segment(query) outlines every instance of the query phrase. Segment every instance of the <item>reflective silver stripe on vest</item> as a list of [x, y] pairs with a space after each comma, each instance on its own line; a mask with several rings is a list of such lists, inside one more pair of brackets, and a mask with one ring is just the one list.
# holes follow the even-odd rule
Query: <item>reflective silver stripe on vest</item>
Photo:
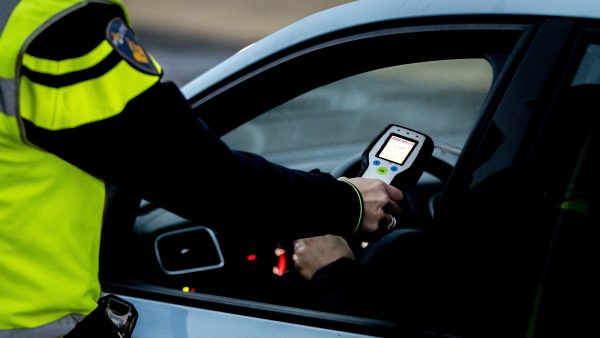
[[21, 0], [3, 0], [0, 4], [0, 35], [1, 35], [12, 12], [16, 6], [20, 1]]
[[79, 322], [85, 317], [81, 315], [68, 315], [48, 324], [34, 328], [24, 329], [4, 330], [0, 330], [0, 338], [51, 338], [62, 337], [71, 331], [76, 325]]
[[16, 94], [15, 79], [0, 78], [0, 111], [9, 116], [16, 116], [17, 112], [16, 105]]
[[[15, 95], [15, 88], [14, 79], [0, 79], [0, 111], [10, 116], [16, 116]], [[21, 0], [2, 0], [0, 3], [0, 37], [3, 32], [11, 14], [20, 1]]]

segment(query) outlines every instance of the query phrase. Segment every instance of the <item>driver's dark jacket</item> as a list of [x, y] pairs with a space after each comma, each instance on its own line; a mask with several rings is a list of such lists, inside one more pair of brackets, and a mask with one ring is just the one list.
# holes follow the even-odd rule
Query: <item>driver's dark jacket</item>
[[356, 259], [343, 257], [319, 269], [308, 283], [299, 285], [302, 292], [298, 292], [291, 298], [301, 306], [327, 311], [373, 318], [397, 321], [407, 328], [418, 325], [424, 319], [430, 319], [432, 312], [431, 291], [439, 280], [439, 276], [435, 276], [432, 242], [423, 231], [414, 231], [419, 228], [400, 228], [371, 243], [365, 249], [358, 243], [351, 243]]
[[[116, 71], [127, 61], [130, 71], [148, 72], [151, 77], [152, 70], [157, 70], [157, 81], [146, 90], [130, 98], [122, 110], [117, 114], [85, 124], [62, 128], [47, 128], [24, 115], [19, 119], [22, 141], [17, 141], [53, 154], [78, 170], [97, 179], [100, 184], [115, 185], [137, 193], [139, 197], [184, 217], [217, 229], [223, 226], [239, 233], [290, 239], [329, 233], [344, 235], [352, 233], [361, 222], [362, 204], [360, 195], [354, 187], [323, 173], [309, 173], [285, 168], [269, 162], [257, 155], [229, 149], [192, 111], [188, 103], [174, 83], [158, 81], [161, 74], [159, 67], [143, 69], [114, 49], [102, 62], [72, 73], [58, 75], [29, 69], [24, 64], [18, 73], [23, 83], [54, 89], [71, 87]], [[108, 23], [119, 16], [127, 23], [123, 7], [108, 1], [104, 3], [94, 2], [81, 2], [76, 5], [80, 7], [55, 21], [49, 20], [25, 48], [29, 57], [41, 60], [59, 61], [77, 58], [92, 52], [107, 39]], [[61, 226], [61, 219], [46, 217], [48, 225], [36, 225], [37, 229], [48, 231]], [[111, 100], [110, 95], [122, 95], [116, 87], [106, 98], [88, 103], [88, 108], [103, 105]], [[29, 105], [30, 115], [43, 120], [44, 107]], [[49, 295], [54, 286], [36, 282], [36, 287], [48, 288]], [[83, 196], [78, 203], [85, 205], [88, 197]], [[43, 3], [30, 5], [35, 11]], [[65, 250], [57, 243], [56, 251]], [[22, 280], [20, 285], [27, 285], [30, 281]], [[97, 290], [87, 294], [92, 299]], [[22, 253], [27, 251], [27, 247], [19, 247]], [[87, 279], [84, 284], [95, 284]], [[27, 259], [33, 259], [29, 250]], [[36, 276], [41, 282], [45, 276]], [[98, 228], [94, 226], [80, 231]], [[66, 310], [71, 304], [63, 304]], [[75, 285], [79, 280], [70, 280]], [[80, 207], [73, 205], [72, 211]]]

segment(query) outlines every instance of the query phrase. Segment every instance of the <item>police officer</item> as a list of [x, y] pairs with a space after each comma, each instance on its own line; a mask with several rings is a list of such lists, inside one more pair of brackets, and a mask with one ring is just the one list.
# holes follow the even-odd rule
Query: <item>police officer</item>
[[[161, 67], [137, 41], [130, 27], [125, 7], [121, 1], [39, 0], [3, 0], [0, 9], [0, 337], [38, 337], [63, 335], [96, 307], [100, 291], [98, 276], [98, 256], [106, 183], [135, 190], [141, 197], [184, 217], [218, 226], [254, 226], [254, 231], [290, 239], [330, 233], [346, 236], [356, 231], [375, 232], [387, 213], [398, 212], [402, 192], [377, 180], [355, 179], [341, 181], [325, 174], [296, 171], [273, 164], [256, 155], [231, 150], [196, 117], [175, 84], [161, 81]], [[228, 222], [236, 216], [243, 217], [244, 222]]]

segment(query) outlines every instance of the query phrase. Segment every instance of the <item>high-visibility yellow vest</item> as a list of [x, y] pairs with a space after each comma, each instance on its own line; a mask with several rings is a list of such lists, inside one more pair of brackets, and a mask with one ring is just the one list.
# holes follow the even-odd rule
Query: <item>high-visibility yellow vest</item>
[[[106, 40], [80, 57], [63, 60], [46, 60], [26, 54], [27, 45], [44, 29], [61, 18], [87, 5], [90, 1], [68, 0], [3, 0], [0, 4], [0, 330], [41, 326], [70, 314], [87, 314], [94, 309], [101, 290], [98, 278], [100, 234], [105, 197], [105, 186], [102, 180], [92, 176], [55, 156], [28, 143], [21, 126], [24, 119], [39, 127], [54, 131], [76, 127], [118, 115], [129, 101], [159, 81], [160, 75], [144, 73], [123, 59], [109, 71], [94, 78], [56, 88], [37, 83], [20, 72], [23, 66], [38, 73], [57, 76], [87, 69], [97, 64], [114, 51], [113, 45]], [[118, 6], [126, 13], [124, 6], [119, 0], [103, 2]], [[155, 61], [150, 58], [154, 66], [159, 69]]]

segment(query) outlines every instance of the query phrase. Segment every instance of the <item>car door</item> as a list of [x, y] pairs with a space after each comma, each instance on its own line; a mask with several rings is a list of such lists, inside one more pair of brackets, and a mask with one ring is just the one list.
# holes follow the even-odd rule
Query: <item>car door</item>
[[[523, 320], [531, 313], [536, 276], [540, 274], [541, 242], [525, 261], [538, 263], [526, 276], [524, 284], [515, 283], [517, 276], [511, 268], [500, 273], [496, 269], [514, 261], [516, 254], [504, 256], [493, 250], [502, 244], [523, 245], [538, 233], [531, 231], [515, 244], [513, 232], [500, 230], [501, 221], [532, 221], [537, 213], [523, 211], [525, 203], [517, 198], [513, 210], [495, 219], [498, 208], [507, 209], [496, 193], [508, 194], [521, 185], [526, 175], [509, 182], [495, 174], [518, 172], [529, 140], [531, 125], [548, 104], [548, 93], [558, 77], [557, 68], [567, 58], [562, 51], [573, 29], [567, 21], [545, 21], [538, 18], [502, 18], [480, 16], [469, 18], [432, 18], [424, 20], [386, 21], [326, 34], [261, 59], [239, 72], [190, 97], [195, 113], [233, 147], [256, 152], [278, 163], [306, 170], [317, 169], [338, 174], [355, 174], [358, 153], [386, 123], [397, 123], [417, 129], [436, 137], [442, 174], [433, 170], [410, 195], [413, 216], [422, 221], [420, 230], [432, 234], [432, 261], [417, 261], [432, 266], [429, 276], [437, 278], [410, 289], [414, 284], [388, 286], [381, 301], [403, 299], [401, 295], [409, 293], [421, 296], [423, 308], [409, 319], [365, 316], [298, 306], [293, 282], [284, 265], [289, 263], [285, 245], [275, 239], [243, 237], [220, 228], [211, 230], [225, 263], [210, 269], [184, 268], [176, 275], [163, 268], [156, 241], [191, 227], [211, 228], [211, 224], [194, 224], [143, 202], [127, 250], [124, 270], [117, 263], [104, 269], [104, 291], [120, 293], [141, 307], [137, 334], [146, 337], [161, 334], [237, 337], [242, 330], [249, 336], [327, 336], [433, 336], [439, 334], [465, 335], [487, 333], [502, 317], [488, 318], [480, 314], [498, 315], [497, 308], [513, 310], [504, 328], [493, 334], [514, 333], [524, 326]], [[476, 281], [499, 287], [505, 281], [512, 287], [501, 293], [484, 293]], [[398, 314], [409, 313], [402, 302], [391, 302], [385, 307]], [[479, 276], [471, 271], [482, 264], [490, 264]], [[180, 247], [176, 251], [185, 254], [196, 247]], [[485, 220], [491, 233], [476, 227]], [[234, 215], [231, 221], [244, 222], [243, 215]], [[515, 264], [516, 271], [521, 271], [522, 264]]]
[[[597, 35], [579, 24], [564, 20], [550, 20], [540, 27], [518, 67], [508, 82], [492, 113], [479, 124], [466, 147], [440, 202], [434, 233], [439, 231], [437, 244], [444, 251], [439, 270], [447, 280], [437, 293], [441, 324], [447, 331], [468, 336], [580, 336], [590, 332], [589, 322], [579, 323], [582, 318], [589, 318], [590, 314], [580, 309], [584, 299], [568, 295], [580, 286], [568, 281], [573, 277], [582, 285], [588, 285], [583, 276], [591, 277], [585, 267], [592, 266], [594, 245], [588, 241], [597, 230], [590, 227], [594, 213], [594, 199], [589, 192], [596, 184], [596, 178], [588, 172], [595, 167], [587, 162], [597, 149], [594, 145], [597, 123], [597, 111], [594, 107], [597, 99]], [[572, 206], [578, 203], [586, 205], [582, 210]], [[588, 289], [577, 295], [583, 298]]]
[[552, 206], [548, 226], [551, 235], [541, 277], [539, 281], [530, 330], [536, 336], [542, 337], [559, 336], [590, 336], [595, 328], [594, 324], [597, 311], [587, 309], [587, 304], [598, 299], [598, 278], [593, 267], [598, 265], [598, 198], [595, 192], [598, 188], [598, 138], [600, 114], [598, 108], [600, 89], [600, 30], [583, 22], [575, 31], [576, 39], [566, 62], [551, 105], [545, 118], [544, 127], [536, 144], [538, 156], [534, 160], [536, 172], [545, 172], [543, 176], [548, 198]]

